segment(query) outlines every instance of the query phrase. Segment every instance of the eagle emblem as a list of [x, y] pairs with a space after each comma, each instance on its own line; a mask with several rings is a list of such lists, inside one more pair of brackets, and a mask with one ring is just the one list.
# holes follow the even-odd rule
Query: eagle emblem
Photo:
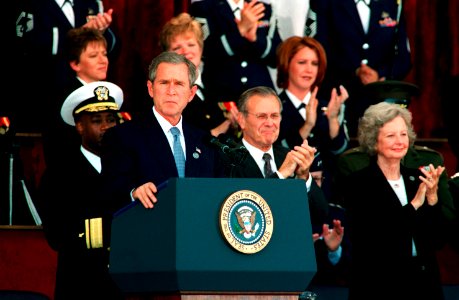
[[268, 245], [273, 233], [274, 218], [268, 203], [258, 194], [249, 190], [240, 190], [234, 192], [225, 199], [222, 204], [220, 210], [220, 230], [223, 237], [231, 247], [240, 252], [247, 254], [253, 254], [259, 252]]
[[253, 211], [253, 209], [247, 206], [242, 206], [235, 212], [238, 222], [242, 229], [239, 233], [244, 235], [245, 238], [249, 238], [254, 237], [259, 227], [258, 223], [254, 226], [256, 215], [256, 211]]

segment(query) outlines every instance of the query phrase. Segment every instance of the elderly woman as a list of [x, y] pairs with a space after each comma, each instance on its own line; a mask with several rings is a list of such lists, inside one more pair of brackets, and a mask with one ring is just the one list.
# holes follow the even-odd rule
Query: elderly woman
[[183, 113], [184, 118], [190, 123], [204, 130], [210, 130], [211, 134], [215, 136], [226, 133], [234, 127], [237, 127], [236, 119], [237, 109], [234, 107], [225, 115], [224, 111], [220, 109], [216, 100], [210, 99], [201, 79], [201, 73], [203, 69], [203, 65], [202, 58], [204, 42], [203, 34], [200, 23], [195, 20], [187, 13], [182, 13], [167, 22], [164, 26], [160, 35], [160, 44], [164, 51], [173, 51], [184, 56], [194, 63], [199, 71], [199, 75], [195, 83], [199, 87], [195, 97], [187, 106]]
[[437, 193], [439, 177], [445, 169], [441, 165], [436, 168], [431, 164], [417, 169], [412, 169], [402, 166], [401, 161], [416, 138], [411, 122], [413, 118], [408, 110], [396, 104], [381, 102], [368, 108], [360, 121], [358, 131], [358, 139], [361, 147], [371, 155], [370, 165], [349, 175], [345, 181], [344, 202], [348, 215], [348, 231], [351, 240], [353, 265], [349, 296], [350, 300], [361, 299], [443, 299], [439, 270], [435, 250], [443, 244], [442, 234], [445, 228]]

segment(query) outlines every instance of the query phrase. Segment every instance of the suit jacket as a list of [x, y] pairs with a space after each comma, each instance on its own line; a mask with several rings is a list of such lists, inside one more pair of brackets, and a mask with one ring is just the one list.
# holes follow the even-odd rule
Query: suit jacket
[[[342, 257], [337, 265], [333, 267], [328, 258], [328, 251], [323, 240], [319, 240], [314, 243], [316, 259], [318, 266], [318, 271], [311, 284], [339, 284], [344, 280], [347, 275], [345, 273], [349, 260], [347, 256], [347, 247], [344, 251]], [[329, 210], [328, 203], [321, 189], [313, 179], [311, 187], [308, 193], [308, 199], [311, 221], [314, 233], [318, 233], [322, 232], [322, 224], [330, 222]], [[248, 155], [246, 159], [243, 163], [227, 169], [227, 176], [235, 178], [265, 178], [252, 156]], [[277, 166], [281, 166], [289, 150], [289, 149], [274, 144], [273, 148], [274, 160]], [[277, 173], [273, 173], [270, 178], [279, 179]]]
[[[420, 181], [418, 177], [421, 173], [418, 169], [411, 169], [401, 166], [401, 172], [405, 185], [408, 201], [408, 205], [402, 205], [397, 196], [373, 158], [368, 166], [349, 175], [346, 180], [346, 187], [343, 191], [345, 198], [345, 207], [348, 214], [348, 231], [352, 248], [352, 281], [350, 287], [350, 299], [368, 299], [367, 291], [378, 291], [391, 290], [396, 292], [391, 294], [392, 299], [442, 299], [440, 276], [436, 259], [436, 250], [443, 245], [443, 237], [444, 223], [440, 205], [430, 206], [426, 202], [417, 211], [410, 203], [417, 191]], [[373, 293], [371, 299], [387, 299], [387, 293]], [[417, 259], [412, 259], [412, 239], [415, 243], [417, 252]], [[424, 268], [423, 273], [426, 279], [415, 277], [420, 272], [415, 272], [415, 268]]]
[[[370, 160], [370, 156], [359, 147], [355, 147], [350, 149], [338, 157], [337, 162], [337, 166], [335, 175], [336, 183], [342, 182], [342, 179], [352, 173], [369, 165]], [[414, 145], [408, 149], [408, 150], [401, 162], [403, 165], [409, 168], [417, 168], [431, 164], [435, 167], [440, 166], [444, 166], [444, 160], [442, 154], [437, 151], [425, 146]], [[443, 213], [448, 222], [455, 222], [457, 214], [456, 207], [459, 207], [454, 204], [454, 198], [448, 186], [449, 178], [446, 171], [440, 176], [438, 194]], [[342, 193], [336, 193], [337, 198], [333, 199], [335, 203], [339, 203], [342, 204]], [[345, 187], [336, 187], [337, 190], [341, 190]]]
[[276, 48], [280, 44], [281, 39], [276, 26], [276, 22], [271, 19], [272, 10], [270, 5], [264, 3], [265, 7], [264, 16], [258, 23], [257, 38], [256, 42], [250, 42], [241, 36], [234, 20], [234, 15], [226, 0], [206, 0], [193, 2], [190, 7], [190, 14], [203, 24], [205, 36], [203, 55], [204, 67], [202, 78], [205, 86], [212, 98], [217, 102], [236, 101], [242, 92], [249, 88], [256, 86], [265, 86], [274, 87], [267, 66], [276, 67]]
[[[42, 216], [45, 235], [49, 244], [58, 254], [55, 294], [55, 299], [122, 299], [122, 294], [108, 273], [111, 220], [111, 214], [103, 200], [101, 193], [102, 178], [81, 152], [78, 146], [67, 150], [66, 157], [61, 159], [60, 162], [47, 167], [41, 179], [39, 190], [39, 208]], [[87, 248], [85, 230], [85, 219], [102, 218], [103, 242], [103, 248]]]
[[[173, 153], [169, 145], [167, 138], [154, 115], [151, 109], [147, 113], [131, 121], [123, 123], [109, 129], [104, 135], [102, 155], [102, 171], [107, 188], [106, 195], [119, 207], [131, 202], [130, 194], [133, 189], [147, 182], [152, 182], [157, 186], [172, 177], [178, 177]], [[223, 168], [220, 164], [218, 155], [215, 149], [208, 146], [205, 140], [209, 133], [196, 128], [188, 124], [183, 120], [183, 131], [186, 147], [185, 177], [223, 177]]]
[[345, 86], [350, 96], [346, 103], [346, 116], [351, 136], [355, 136], [357, 129], [358, 119], [372, 102], [363, 92], [361, 83], [355, 74], [356, 69], [360, 66], [361, 62], [365, 60], [369, 66], [378, 71], [380, 77], [386, 77], [386, 79], [403, 80], [411, 69], [411, 56], [407, 40], [406, 23], [402, 13], [399, 24], [395, 27], [398, 13], [397, 1], [391, 0], [374, 0], [370, 2], [371, 12], [368, 33], [365, 34], [354, 0], [319, 0], [317, 9], [318, 29], [315, 38], [322, 43], [326, 51], [328, 63], [326, 77], [320, 92], [329, 95], [331, 87], [336, 87], [341, 84]]
[[[328, 202], [319, 186], [318, 187], [313, 179], [310, 190], [308, 193], [308, 197], [311, 219], [315, 232], [321, 231], [322, 225], [327, 221], [328, 213]], [[257, 164], [251, 155], [248, 155], [244, 162], [231, 168], [227, 173], [227, 177], [238, 178], [264, 178], [264, 176]], [[284, 147], [278, 145], [274, 145], [273, 148], [274, 159], [276, 166], [280, 167], [285, 159], [287, 154], [290, 150]], [[277, 173], [273, 173], [270, 178], [279, 179]]]

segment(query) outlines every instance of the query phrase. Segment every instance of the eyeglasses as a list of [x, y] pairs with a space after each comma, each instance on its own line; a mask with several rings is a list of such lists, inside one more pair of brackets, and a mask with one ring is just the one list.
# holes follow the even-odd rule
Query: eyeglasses
[[267, 113], [256, 113], [258, 114], [251, 113], [247, 111], [246, 111], [243, 113], [250, 115], [252, 115], [256, 117], [258, 121], [266, 121], [269, 119], [276, 121], [280, 120], [281, 116], [281, 114], [279, 113], [265, 114]]

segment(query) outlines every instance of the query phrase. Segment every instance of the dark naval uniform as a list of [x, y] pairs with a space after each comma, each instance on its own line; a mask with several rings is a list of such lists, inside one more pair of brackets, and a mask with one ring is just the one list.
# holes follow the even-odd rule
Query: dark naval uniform
[[326, 77], [323, 86], [322, 92], [329, 95], [329, 89], [343, 84], [349, 92], [350, 97], [346, 102], [346, 118], [351, 135], [354, 136], [358, 123], [358, 119], [372, 102], [362, 92], [363, 85], [355, 74], [356, 70], [363, 62], [378, 72], [379, 76], [394, 80], [404, 80], [411, 68], [411, 58], [406, 29], [406, 24], [402, 9], [395, 0], [387, 0], [371, 1], [369, 5], [370, 13], [368, 32], [365, 32], [354, 0], [330, 0], [321, 2], [317, 12], [318, 17], [317, 34], [315, 38], [323, 44], [327, 54], [328, 64]]
[[276, 22], [271, 18], [272, 14], [271, 6], [265, 3], [264, 17], [258, 23], [256, 42], [251, 42], [241, 36], [235, 21], [235, 16], [226, 0], [205, 0], [193, 2], [190, 7], [190, 14], [203, 24], [204, 38], [205, 36], [203, 53], [204, 69], [202, 75], [202, 80], [211, 98], [218, 102], [236, 101], [242, 92], [252, 87], [263, 86], [274, 87], [268, 68], [276, 66], [276, 48], [282, 42], [276, 26]]
[[104, 134], [103, 129], [93, 129], [103, 122], [96, 116], [85, 117], [94, 118], [89, 125], [83, 121], [79, 122], [77, 116], [85, 114], [96, 114], [100, 112], [111, 112], [115, 117], [123, 101], [123, 93], [119, 87], [109, 82], [98, 81], [81, 86], [69, 95], [62, 106], [61, 115], [64, 122], [71, 126], [77, 126], [73, 130], [80, 132], [80, 145], [65, 149], [65, 155], [58, 156], [45, 170], [40, 182], [39, 191], [40, 208], [43, 216], [43, 228], [48, 243], [58, 254], [54, 300], [93, 299], [124, 299], [124, 295], [114, 282], [109, 273], [109, 257], [111, 222], [113, 212], [120, 208], [115, 206], [112, 201], [108, 201], [103, 188], [103, 179], [100, 173], [100, 161], [95, 144], [99, 141], [95, 137]]
[[[102, 201], [103, 197], [98, 194], [102, 183], [102, 177], [76, 147], [73, 151], [67, 152], [67, 157], [58, 164], [54, 164], [44, 172], [41, 183], [42, 201], [45, 206], [43, 224], [45, 232], [49, 245], [58, 252], [58, 263], [56, 279], [55, 299], [121, 299], [121, 293], [108, 273], [109, 261], [109, 237], [111, 222], [111, 214], [107, 213], [106, 205]], [[100, 237], [102, 245], [93, 245]]]

